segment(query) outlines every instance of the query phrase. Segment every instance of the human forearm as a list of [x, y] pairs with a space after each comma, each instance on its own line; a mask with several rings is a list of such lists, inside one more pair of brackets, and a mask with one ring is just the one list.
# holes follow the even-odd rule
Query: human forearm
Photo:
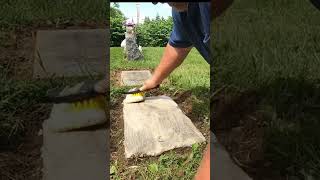
[[188, 54], [191, 48], [177, 48], [173, 47], [169, 44], [168, 43], [165, 49], [159, 65], [158, 65], [153, 74], [152, 80], [158, 84], [162, 82], [171, 72], [181, 64]]
[[155, 70], [151, 79], [148, 79], [140, 89], [141, 90], [147, 90], [152, 88], [158, 85], [167, 77], [168, 77], [171, 72], [181, 64], [188, 54], [190, 52], [191, 48], [177, 48], [173, 47], [169, 44], [166, 45], [163, 55], [160, 61], [160, 63]]
[[200, 165], [198, 170], [197, 171], [195, 178], [195, 180], [209, 180], [210, 178], [210, 145], [208, 145], [203, 156], [203, 158]]

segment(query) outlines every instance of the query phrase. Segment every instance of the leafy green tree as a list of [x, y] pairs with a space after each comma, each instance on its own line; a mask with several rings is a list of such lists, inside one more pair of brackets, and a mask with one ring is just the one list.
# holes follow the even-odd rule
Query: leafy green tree
[[[144, 23], [136, 27], [137, 39], [138, 44], [144, 47], [163, 47], [167, 44], [170, 34], [172, 30], [173, 22], [172, 17], [165, 19], [157, 14], [156, 19], [150, 19], [149, 17], [145, 17]], [[111, 35], [110, 39], [110, 43], [112, 47], [119, 47], [122, 41], [125, 37], [125, 27], [122, 25], [126, 18], [119, 8], [119, 4], [113, 3], [110, 9], [110, 25], [111, 29], [110, 31]]]
[[119, 6], [120, 8], [119, 3], [113, 3], [113, 5], [115, 8], [119, 8]]
[[139, 41], [139, 45], [143, 46], [144, 47], [163, 47], [167, 44], [170, 34], [172, 30], [173, 22], [172, 17], [167, 18], [169, 19], [160, 18], [160, 15], [159, 17], [151, 20], [146, 18], [144, 23], [140, 25], [137, 29], [137, 38]]
[[119, 8], [119, 4], [115, 3], [110, 8], [110, 31], [111, 35], [110, 40], [110, 46], [114, 47], [116, 46], [120, 46], [120, 45], [122, 41], [125, 37], [124, 32], [125, 34], [125, 29], [123, 25], [123, 23], [125, 20], [126, 19], [124, 15], [120, 10]]
[[151, 21], [149, 17], [147, 15], [144, 20], [144, 23], [149, 23]]
[[155, 19], [158, 20], [156, 21], [160, 20], [160, 17], [158, 12]]

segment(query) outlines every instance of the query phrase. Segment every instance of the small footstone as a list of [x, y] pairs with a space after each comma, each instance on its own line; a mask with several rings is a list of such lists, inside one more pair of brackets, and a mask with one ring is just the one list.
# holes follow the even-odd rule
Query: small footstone
[[200, 143], [206, 140], [201, 133], [193, 124], [189, 118], [185, 115], [174, 101], [170, 97], [164, 96], [157, 96], [155, 97], [147, 97], [145, 101], [140, 103], [134, 103], [128, 104], [124, 103], [123, 111], [124, 123], [124, 139], [125, 155], [127, 159], [133, 156], [142, 156], [147, 155], [152, 156], [156, 156], [162, 153], [162, 152], [181, 147], [188, 147], [195, 143]]
[[150, 78], [151, 78], [152, 75], [150, 71], [148, 70], [143, 70], [139, 71], [122, 71], [121, 74], [121, 81], [122, 85], [127, 86], [136, 86], [143, 85], [144, 81]]
[[107, 66], [106, 67], [109, 50], [108, 39], [109, 30], [105, 29], [88, 29], [84, 30], [43, 30], [37, 31], [34, 56], [35, 56], [33, 78], [45, 78], [53, 76], [61, 77], [62, 76], [68, 77], [73, 76], [84, 76], [105, 74]]

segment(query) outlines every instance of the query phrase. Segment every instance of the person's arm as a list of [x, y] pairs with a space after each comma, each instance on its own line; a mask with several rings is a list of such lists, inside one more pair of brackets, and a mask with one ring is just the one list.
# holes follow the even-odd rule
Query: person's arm
[[195, 180], [210, 180], [210, 145], [208, 145], [202, 160], [200, 165], [197, 171], [195, 178]]
[[212, 15], [213, 19], [214, 19], [219, 16], [229, 7], [230, 7], [233, 2], [233, 0], [212, 0]]
[[151, 78], [144, 82], [144, 85], [139, 90], [147, 90], [157, 86], [167, 77], [168, 77], [171, 72], [181, 64], [186, 57], [190, 51], [193, 45], [189, 38], [189, 37], [185, 31], [185, 25], [182, 21], [184, 19], [179, 12], [173, 9], [172, 11], [173, 25], [172, 31], [170, 35], [169, 40], [164, 50], [160, 63], [155, 70]]
[[172, 46], [168, 43], [164, 50], [164, 52], [159, 64], [155, 70], [152, 77], [148, 80], [144, 82], [144, 85], [139, 89], [141, 90], [145, 90], [153, 88], [160, 84], [166, 77], [168, 77], [171, 72], [181, 64], [186, 57], [190, 51], [192, 47], [184, 48], [180, 48], [174, 47]]

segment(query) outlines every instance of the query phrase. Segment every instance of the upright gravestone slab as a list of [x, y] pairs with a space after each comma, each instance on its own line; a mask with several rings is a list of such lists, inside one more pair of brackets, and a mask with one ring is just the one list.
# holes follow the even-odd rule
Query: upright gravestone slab
[[34, 78], [38, 77], [43, 78], [54, 76], [66, 76], [64, 77], [73, 76], [83, 76], [105, 74], [107, 66], [107, 59], [109, 52], [109, 40], [108, 38], [109, 30], [105, 29], [88, 29], [84, 30], [41, 30], [37, 32], [34, 56], [34, 70], [33, 74]]
[[140, 71], [122, 71], [121, 74], [121, 81], [122, 85], [129, 86], [136, 86], [143, 85], [144, 81], [148, 79], [152, 76], [150, 71], [148, 70], [142, 70]]
[[140, 103], [124, 103], [123, 107], [124, 129], [124, 139], [125, 155], [127, 159], [133, 156], [141, 156], [146, 155], [155, 156], [161, 154], [162, 152], [177, 148], [190, 146], [195, 143], [199, 143], [205, 141], [204, 137], [198, 129], [193, 124], [190, 119], [186, 116], [172, 99], [166, 96], [160, 96], [156, 97], [147, 97], [145, 101]]
[[138, 60], [143, 58], [143, 56], [141, 52], [140, 53], [139, 48], [136, 42], [136, 35], [132, 26], [127, 26], [126, 28], [126, 32], [125, 36], [126, 40], [126, 52], [125, 50], [126, 58], [129, 60]]

